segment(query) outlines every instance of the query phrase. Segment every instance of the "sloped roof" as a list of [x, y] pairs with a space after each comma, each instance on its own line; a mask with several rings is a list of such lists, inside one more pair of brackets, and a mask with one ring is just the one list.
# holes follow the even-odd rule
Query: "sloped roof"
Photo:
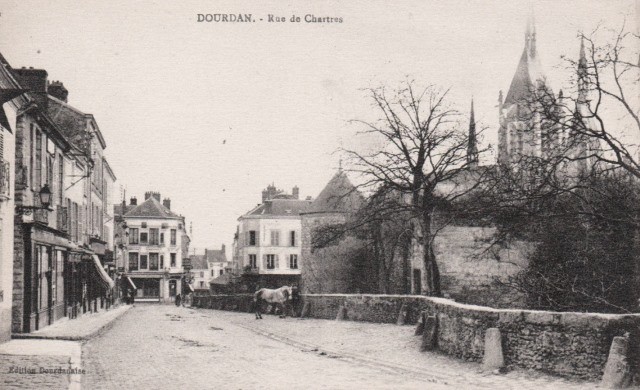
[[205, 249], [205, 255], [206, 261], [211, 262], [227, 262], [226, 253], [221, 250], [213, 250]]
[[503, 104], [507, 105], [529, 100], [534, 87], [537, 87], [537, 82], [542, 82], [546, 87], [546, 78], [542, 69], [536, 47], [535, 28], [532, 21], [530, 19], [525, 36], [525, 45], [509, 89]]
[[204, 255], [191, 255], [189, 258], [191, 259], [191, 263], [192, 269], [208, 269], [208, 263]]
[[136, 207], [135, 205], [124, 205], [124, 209], [122, 203], [120, 203], [114, 205], [114, 215], [123, 215], [127, 213], [129, 211]]
[[153, 196], [151, 196], [142, 203], [134, 207], [125, 214], [125, 217], [140, 217], [163, 218], [168, 218], [181, 219], [181, 217], [165, 207]]
[[362, 206], [364, 202], [364, 197], [350, 181], [345, 173], [341, 170], [335, 174], [308, 209], [306, 213], [337, 212], [353, 212]]
[[286, 199], [276, 198], [266, 201], [245, 215], [256, 216], [262, 215], [281, 216], [292, 216], [299, 215], [307, 210], [312, 202], [311, 200]]

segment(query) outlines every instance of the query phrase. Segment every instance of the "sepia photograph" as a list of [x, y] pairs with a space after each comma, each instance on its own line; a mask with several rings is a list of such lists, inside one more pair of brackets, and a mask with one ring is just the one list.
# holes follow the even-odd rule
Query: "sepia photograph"
[[0, 5], [0, 389], [434, 389], [640, 389], [640, 0], [370, 0], [338, 1], [160, 0], [1, 0]]

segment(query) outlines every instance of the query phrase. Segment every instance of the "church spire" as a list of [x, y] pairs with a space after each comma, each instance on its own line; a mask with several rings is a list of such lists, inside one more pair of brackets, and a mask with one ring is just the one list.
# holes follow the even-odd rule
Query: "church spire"
[[585, 55], [584, 37], [582, 37], [581, 40], [579, 57], [577, 74], [578, 76], [578, 103], [587, 103], [587, 94], [588, 90], [587, 81], [588, 76], [586, 54]]
[[467, 156], [467, 162], [471, 165], [477, 165], [478, 161], [478, 154], [477, 139], [475, 119], [474, 113], [474, 109], [473, 98], [471, 100], [471, 105], [470, 118], [468, 139]]

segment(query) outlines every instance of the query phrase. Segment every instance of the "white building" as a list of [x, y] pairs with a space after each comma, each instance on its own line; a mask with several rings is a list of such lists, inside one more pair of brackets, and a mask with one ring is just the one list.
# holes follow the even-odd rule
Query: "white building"
[[[135, 286], [136, 300], [147, 300], [163, 302], [171, 302], [178, 293], [182, 293], [184, 273], [182, 259], [187, 256], [188, 246], [184, 244], [188, 237], [185, 229], [185, 218], [171, 211], [169, 198], [160, 203], [160, 194], [156, 192], [146, 192], [144, 203], [138, 204], [136, 198], [131, 198], [131, 204], [126, 206], [122, 219], [126, 225], [127, 236], [125, 270], [124, 277], [130, 279], [129, 285]], [[115, 209], [116, 214], [122, 208], [118, 205]]]
[[191, 268], [192, 280], [191, 286], [196, 290], [201, 289], [208, 290], [210, 281], [222, 275], [228, 271], [230, 264], [226, 257], [226, 246], [223, 244], [220, 250], [213, 250], [205, 249], [205, 253], [202, 255], [194, 255], [190, 256], [192, 269]]
[[301, 219], [300, 215], [311, 203], [311, 199], [303, 200], [298, 199], [298, 188], [294, 186], [293, 195], [285, 194], [281, 191], [276, 191], [272, 184], [263, 193], [263, 203], [239, 218], [238, 239], [238, 256], [242, 261], [244, 273], [259, 274], [259, 284], [266, 287], [274, 287], [286, 284], [298, 284], [303, 262], [301, 255]]

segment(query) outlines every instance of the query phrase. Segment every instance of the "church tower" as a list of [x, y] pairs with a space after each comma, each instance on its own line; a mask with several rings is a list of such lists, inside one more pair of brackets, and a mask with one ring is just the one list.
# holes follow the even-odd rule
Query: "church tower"
[[477, 166], [479, 158], [478, 153], [477, 139], [476, 126], [474, 115], [474, 111], [473, 98], [471, 101], [471, 107], [469, 129], [468, 136], [467, 159], [467, 163], [471, 166]]
[[528, 20], [525, 35], [524, 48], [508, 91], [503, 101], [502, 90], [499, 95], [499, 119], [498, 164], [506, 168], [516, 166], [523, 156], [537, 157], [541, 155], [543, 136], [542, 132], [543, 124], [539, 114], [534, 108], [541, 97], [553, 98], [553, 94], [547, 86], [546, 78], [542, 71], [536, 46], [536, 30], [533, 18], [531, 15]]

